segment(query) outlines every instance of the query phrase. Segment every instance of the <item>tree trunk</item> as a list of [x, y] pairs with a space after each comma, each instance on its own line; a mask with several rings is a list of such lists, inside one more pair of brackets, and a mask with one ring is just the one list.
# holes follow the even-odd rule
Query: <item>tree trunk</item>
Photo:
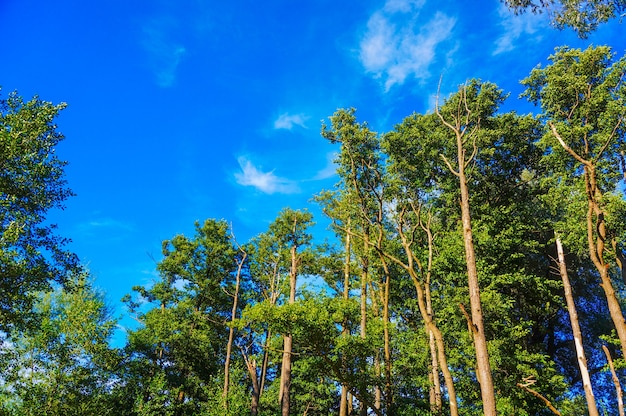
[[[360, 321], [360, 336], [362, 339], [366, 339], [367, 309], [367, 288], [369, 280], [369, 259], [368, 255], [369, 249], [369, 233], [367, 225], [364, 231], [364, 243], [363, 248], [364, 252], [362, 258], [361, 284], [360, 303], [361, 320]], [[365, 403], [361, 401], [360, 415], [364, 416], [367, 415], [367, 407]]]
[[626, 357], [626, 323], [610, 277], [609, 271], [610, 265], [604, 261], [604, 256], [606, 248], [605, 245], [607, 238], [606, 226], [604, 218], [605, 214], [599, 204], [599, 200], [601, 196], [599, 189], [597, 187], [597, 180], [594, 166], [590, 163], [584, 165], [586, 191], [588, 200], [587, 219], [587, 232], [589, 252], [591, 259], [599, 273], [601, 278], [601, 286], [605, 294], [611, 318], [619, 338], [623, 356]]
[[[429, 377], [431, 384], [429, 392], [431, 411], [436, 414], [441, 414], [442, 410], [442, 405], [441, 386], [439, 376], [437, 352], [435, 337], [434, 332], [429, 328], [427, 328], [429, 339], [429, 348], [431, 356], [430, 372]], [[425, 226], [420, 219], [420, 224], [427, 235], [428, 249], [428, 254], [426, 278], [424, 291], [426, 306], [426, 312], [430, 317], [434, 316], [432, 305], [431, 292], [430, 288], [433, 256], [433, 236], [430, 227], [430, 216]]]
[[[229, 330], [229, 336], [227, 344], [224, 368], [224, 378], [223, 397], [225, 409], [228, 409], [229, 378], [229, 370], [234, 334], [234, 327], [231, 326]], [[236, 275], [235, 291], [233, 297], [233, 305], [231, 313], [231, 324], [236, 318], [236, 313], [238, 305], [238, 298], [240, 283], [241, 272], [247, 256], [247, 252], [243, 252], [243, 255], [241, 259], [238, 263], [238, 267]]]
[[581, 373], [586, 400], [589, 413], [589, 416], [599, 416], [588, 370], [587, 363], [583, 346], [583, 342], [582, 333], [579, 324], [576, 308], [568, 275], [561, 241], [558, 235], [556, 235], [556, 242], [559, 270], [563, 283], [565, 296], [574, 338], [578, 363]]
[[457, 177], [459, 182], [461, 213], [463, 231], [462, 231], [468, 277], [468, 284], [471, 312], [471, 320], [469, 324], [473, 338], [476, 358], [476, 376], [479, 381], [483, 406], [483, 412], [485, 416], [491, 416], [496, 415], [496, 405], [495, 392], [491, 372], [487, 342], [485, 334], [478, 276], [473, 240], [471, 220], [469, 192], [465, 170], [466, 165], [474, 158], [477, 149], [474, 142], [472, 155], [466, 159], [465, 150], [465, 145], [479, 127], [481, 120], [477, 120], [475, 125], [470, 132], [467, 131], [471, 113], [467, 100], [466, 91], [462, 89], [457, 116], [453, 117], [453, 125], [446, 120], [436, 106], [436, 113], [443, 124], [456, 134], [457, 165], [456, 170], [445, 156], [441, 155], [449, 170]]
[[[290, 410], [290, 398], [291, 372], [292, 346], [293, 339], [291, 334], [284, 335], [284, 341], [283, 354], [279, 393], [282, 416], [289, 416]], [[290, 290], [289, 304], [295, 304], [296, 288], [297, 270], [298, 262], [296, 252], [297, 248], [294, 244], [291, 248]]]
[[488, 350], [484, 327], [479, 285], [472, 233], [469, 194], [464, 169], [464, 151], [460, 136], [457, 137], [459, 168], [458, 174], [461, 194], [461, 206], [464, 243], [468, 276], [468, 285], [470, 297], [472, 328], [476, 357], [476, 374], [480, 385], [484, 416], [496, 415], [496, 405], [495, 394], [491, 372]]
[[603, 345], [602, 348], [604, 352], [607, 359], [616, 391], [617, 400], [618, 404], [618, 410], [619, 416], [624, 416], [624, 411], [623, 394], [620, 381], [616, 374], [612, 357], [606, 345]]
[[290, 408], [290, 396], [291, 374], [291, 363], [292, 341], [292, 336], [290, 334], [284, 336], [284, 340], [283, 353], [279, 394], [280, 396], [280, 404], [282, 416], [289, 416]]
[[[344, 271], [343, 294], [343, 299], [347, 301], [349, 299], [350, 281], [351, 244], [351, 237], [348, 231], [345, 236], [345, 254]], [[341, 389], [340, 403], [339, 416], [348, 416], [348, 396], [349, 386], [344, 382], [342, 382]], [[347, 316], [343, 321], [342, 336], [347, 338], [349, 335], [349, 330]], [[342, 359], [342, 370], [344, 370], [346, 366], [345, 360]]]

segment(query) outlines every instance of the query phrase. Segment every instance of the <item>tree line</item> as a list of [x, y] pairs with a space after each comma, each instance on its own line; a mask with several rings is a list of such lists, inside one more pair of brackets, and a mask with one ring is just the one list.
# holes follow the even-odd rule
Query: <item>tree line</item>
[[64, 249], [64, 242], [45, 221], [45, 214], [71, 196], [63, 175], [64, 163], [54, 156], [54, 146], [63, 138], [53, 121], [63, 107], [35, 98], [26, 102], [14, 92], [0, 102], [0, 328], [0, 413], [10, 415], [371, 415], [535, 415], [624, 414], [621, 389], [625, 374], [626, 326], [624, 315], [626, 216], [626, 57], [617, 58], [608, 46], [584, 49], [558, 48], [547, 66], [535, 68], [523, 82], [525, 98], [537, 105], [539, 115], [500, 111], [508, 95], [493, 83], [470, 79], [448, 97], [439, 97], [432, 113], [411, 114], [386, 133], [377, 133], [351, 109], [338, 109], [321, 128], [321, 136], [337, 149], [337, 185], [313, 198], [332, 223], [333, 242], [315, 243], [312, 213], [285, 207], [264, 232], [246, 242], [238, 242], [226, 221], [211, 219], [196, 223], [193, 236], [178, 235], [164, 241], [155, 284], [134, 287], [123, 301], [138, 324], [121, 348], [109, 345], [117, 323], [76, 256]]

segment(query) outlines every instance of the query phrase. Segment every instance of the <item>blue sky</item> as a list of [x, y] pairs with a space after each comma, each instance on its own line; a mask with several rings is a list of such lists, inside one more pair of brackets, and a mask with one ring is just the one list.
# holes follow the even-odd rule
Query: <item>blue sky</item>
[[570, 31], [559, 32], [549, 27], [546, 16], [514, 16], [497, 1], [367, 0], [341, 2], [325, 0], [304, 2], [274, 1], [139, 1], [111, 0], [99, 2], [77, 1], [0, 0], [0, 37], [2, 41], [1, 94], [16, 90], [27, 99], [38, 93], [43, 100], [68, 103], [57, 124], [66, 137], [56, 153], [68, 162], [67, 179], [77, 196], [66, 202], [67, 209], [49, 215], [61, 234], [72, 239], [71, 249], [87, 264], [112, 305], [122, 314], [119, 300], [133, 285], [150, 283], [156, 277], [154, 262], [160, 259], [161, 241], [179, 233], [192, 234], [194, 221], [221, 217], [231, 223], [240, 242], [264, 231], [282, 207], [308, 208], [315, 213], [321, 232], [326, 224], [309, 198], [337, 181], [331, 161], [335, 149], [319, 136], [321, 122], [340, 107], [357, 107], [357, 116], [382, 133], [411, 113], [432, 110], [440, 77], [442, 95], [447, 95], [472, 76], [494, 82], [512, 95], [504, 108], [527, 112], [534, 109], [517, 97], [522, 89], [518, 82], [561, 45], [585, 48], [591, 44], [609, 44], [622, 57], [626, 46], [626, 26], [613, 22], [581, 41]]

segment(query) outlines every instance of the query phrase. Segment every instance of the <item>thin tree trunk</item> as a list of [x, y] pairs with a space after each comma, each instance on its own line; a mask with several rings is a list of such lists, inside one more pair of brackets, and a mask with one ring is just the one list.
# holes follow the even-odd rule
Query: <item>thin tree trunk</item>
[[590, 416], [599, 416], [592, 387], [583, 345], [582, 333], [580, 328], [575, 304], [569, 279], [562, 244], [559, 236], [555, 234], [559, 269], [560, 274], [563, 283], [565, 296], [574, 338], [578, 364], [581, 374], [589, 415]]
[[[290, 410], [290, 395], [291, 377], [292, 345], [293, 341], [291, 333], [284, 336], [284, 341], [282, 365], [280, 384], [280, 389], [279, 393], [282, 416], [289, 416]], [[298, 262], [296, 252], [297, 248], [294, 244], [291, 248], [290, 290], [289, 304], [295, 304], [296, 288], [297, 270]], [[294, 221], [294, 230], [296, 225]]]
[[[468, 284], [471, 312], [471, 331], [474, 343], [476, 359], [476, 376], [479, 381], [483, 406], [483, 412], [485, 416], [496, 416], [496, 404], [495, 393], [489, 360], [489, 355], [484, 326], [479, 283], [473, 239], [470, 208], [469, 192], [465, 170], [466, 165], [474, 158], [476, 151], [475, 144], [472, 155], [466, 160], [465, 150], [465, 142], [476, 132], [474, 130], [468, 134], [466, 130], [471, 111], [467, 106], [467, 100], [464, 89], [462, 99], [466, 114], [461, 114], [461, 104], [459, 104], [459, 112], [453, 121], [454, 125], [444, 119], [437, 106], [436, 113], [443, 124], [454, 132], [456, 138], [457, 156], [457, 171], [445, 157], [441, 155], [445, 163], [450, 170], [459, 180], [461, 214], [463, 230], [462, 229], [468, 278]], [[479, 120], [474, 128], [478, 130]]]
[[290, 408], [290, 396], [291, 374], [291, 363], [292, 341], [292, 335], [288, 334], [283, 337], [283, 353], [280, 384], [280, 404], [282, 416], [289, 416]]
[[[441, 383], [440, 384], [435, 336], [431, 329], [427, 328], [429, 339], [429, 348], [431, 356], [430, 372], [429, 377], [431, 382], [430, 391], [430, 399], [431, 411], [437, 414], [441, 414], [442, 408]], [[430, 317], [434, 316], [432, 306], [431, 292], [430, 288], [433, 256], [433, 236], [430, 227], [430, 215], [428, 221], [425, 226], [420, 219], [420, 224], [427, 235], [428, 249], [428, 253], [426, 279], [424, 292], [426, 305], [426, 312]]]
[[622, 355], [626, 357], [626, 322], [614, 289], [612, 283], [609, 272], [610, 265], [604, 261], [605, 247], [607, 237], [605, 219], [605, 214], [599, 203], [602, 195], [597, 183], [596, 167], [592, 160], [587, 160], [574, 151], [563, 139], [553, 123], [549, 121], [549, 126], [554, 136], [565, 151], [583, 165], [585, 186], [588, 204], [586, 220], [589, 255], [600, 275], [602, 287], [605, 293], [610, 314], [620, 342]]
[[[229, 331], [229, 336], [227, 344], [224, 368], [224, 378], [223, 397], [225, 409], [228, 409], [228, 398], [230, 377], [229, 370], [234, 334], [234, 328], [231, 324]], [[241, 272], [247, 256], [247, 252], [243, 251], [242, 257], [238, 262], [238, 267], [236, 275], [235, 291], [233, 298], [233, 305], [231, 313], [231, 323], [235, 321], [238, 304], [238, 299], [240, 283]]]
[[604, 214], [597, 201], [601, 197], [596, 182], [595, 168], [591, 165], [585, 165], [585, 175], [588, 201], [587, 218], [587, 232], [589, 251], [591, 259], [600, 275], [601, 281], [601, 286], [605, 294], [611, 318], [614, 324], [620, 343], [622, 353], [626, 358], [626, 322], [614, 289], [609, 272], [610, 265], [604, 261], [605, 244], [607, 236]]
[[264, 391], [265, 381], [267, 377], [267, 372], [269, 364], [269, 347], [272, 334], [268, 328], [266, 332], [264, 348], [263, 355], [263, 360], [261, 368], [261, 375], [260, 386], [259, 399]]
[[[349, 299], [350, 281], [351, 244], [351, 236], [348, 231], [345, 235], [345, 252], [344, 271], [343, 294], [343, 299], [347, 301]], [[345, 382], [342, 382], [341, 389], [339, 416], [348, 416], [348, 392], [349, 388]], [[349, 330], [347, 317], [343, 320], [342, 337], [349, 337]], [[342, 369], [345, 369], [346, 364], [344, 359], [342, 357]], [[347, 227], [350, 227], [349, 222]]]
[[[474, 343], [477, 363], [476, 368], [477, 375], [480, 385], [483, 404], [483, 411], [486, 416], [496, 415], [496, 406], [495, 395], [489, 360], [489, 356], [484, 327], [479, 285], [474, 248], [471, 224], [471, 218], [469, 200], [469, 193], [465, 176], [464, 170], [462, 167], [459, 172], [459, 178], [461, 193], [461, 205], [464, 242], [468, 275], [468, 283], [470, 298], [472, 324], [473, 326], [472, 334], [474, 339]], [[462, 146], [459, 150], [459, 154], [463, 153]], [[461, 146], [459, 137], [457, 145]], [[459, 160], [463, 160], [462, 155]]]
[[[382, 290], [378, 291], [372, 281], [370, 281], [370, 291], [369, 291], [371, 298], [371, 310], [376, 321], [378, 321], [379, 317], [379, 309], [377, 296], [382, 296]], [[374, 408], [379, 411], [381, 410], [381, 404], [382, 392], [378, 382], [373, 386], [374, 394]], [[381, 369], [380, 358], [380, 351], [378, 348], [373, 358], [375, 379], [378, 379], [382, 373]]]
[[[362, 258], [361, 284], [360, 303], [361, 320], [360, 321], [360, 336], [362, 339], [366, 339], [367, 309], [367, 288], [369, 280], [369, 259], [368, 255], [369, 249], [369, 233], [367, 225], [364, 231], [364, 243], [363, 248], [364, 252]], [[363, 416], [367, 415], [367, 407], [365, 403], [361, 401], [360, 411], [360, 415]]]
[[618, 408], [619, 416], [624, 416], [624, 412], [623, 393], [619, 379], [616, 374], [613, 361], [610, 353], [607, 347], [603, 344], [602, 348], [604, 352], [607, 359], [616, 391], [617, 400], [618, 404]]

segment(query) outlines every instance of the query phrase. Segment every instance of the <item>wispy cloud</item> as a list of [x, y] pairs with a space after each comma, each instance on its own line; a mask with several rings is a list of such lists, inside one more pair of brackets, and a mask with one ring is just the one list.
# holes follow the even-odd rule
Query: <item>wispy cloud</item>
[[337, 164], [334, 162], [338, 155], [336, 152], [331, 152], [326, 155], [327, 162], [326, 166], [322, 169], [314, 176], [313, 180], [321, 180], [329, 178], [333, 176], [337, 173]]
[[425, 1], [413, 0], [388, 0], [384, 7], [371, 16], [367, 25], [367, 30], [360, 43], [360, 59], [367, 72], [373, 73], [376, 78], [383, 78], [386, 91], [396, 84], [403, 84], [408, 77], [412, 76], [418, 79], [425, 79], [430, 76], [429, 68], [435, 59], [437, 48], [441, 43], [450, 38], [456, 19], [438, 11], [427, 23], [422, 18], [416, 19]]
[[296, 114], [282, 113], [274, 122], [274, 129], [284, 129], [291, 130], [295, 126], [299, 126], [303, 128], [307, 128], [305, 122], [310, 118], [303, 114]]
[[491, 55], [496, 55], [515, 50], [518, 42], [523, 35], [530, 37], [536, 40], [540, 40], [541, 29], [546, 26], [546, 22], [544, 16], [531, 13], [527, 13], [516, 15], [510, 10], [505, 5], [501, 4], [498, 10], [498, 19], [499, 25], [502, 29], [502, 33], [495, 42], [495, 47]]
[[264, 193], [269, 194], [279, 193], [286, 194], [297, 193], [299, 190], [297, 186], [294, 182], [287, 179], [276, 176], [273, 171], [265, 172], [254, 166], [252, 162], [245, 157], [239, 157], [238, 161], [242, 172], [235, 173], [235, 178], [238, 184], [245, 186], [251, 186]]
[[122, 234], [130, 233], [134, 231], [134, 227], [132, 224], [110, 218], [97, 218], [84, 222], [77, 225], [77, 230], [80, 235], [87, 236], [109, 234], [118, 237]]
[[162, 87], [168, 87], [174, 84], [176, 77], [176, 72], [179, 65], [186, 52], [185, 47], [171, 38], [172, 32], [177, 28], [178, 24], [176, 20], [172, 18], [155, 18], [144, 24], [142, 28], [142, 37], [141, 44], [148, 54], [149, 64], [155, 74], [157, 84]]

